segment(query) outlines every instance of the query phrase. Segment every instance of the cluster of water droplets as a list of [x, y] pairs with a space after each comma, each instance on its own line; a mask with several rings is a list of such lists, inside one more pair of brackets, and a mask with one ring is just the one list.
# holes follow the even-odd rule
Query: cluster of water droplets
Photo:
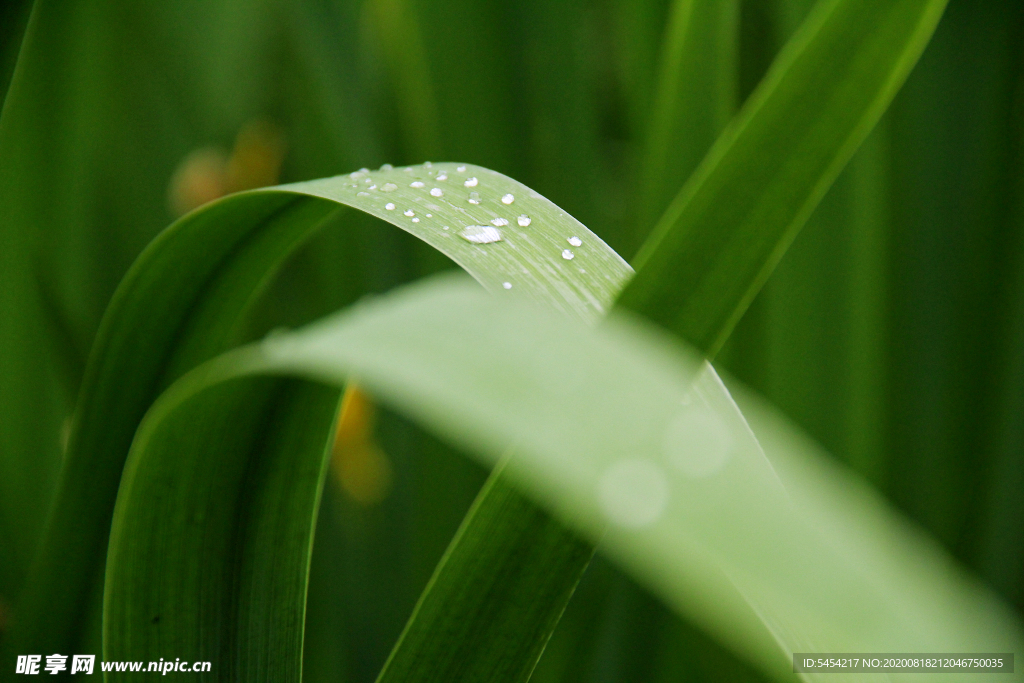
[[[510, 224], [510, 218], [497, 217], [490, 219], [490, 225], [468, 224], [456, 233], [463, 239], [474, 244], [483, 245], [503, 241], [505, 237], [501, 230]], [[422, 166], [432, 178], [409, 180], [408, 187], [418, 190], [424, 190], [433, 198], [451, 202], [443, 188], [438, 184], [448, 182], [450, 170], [440, 169], [433, 171], [433, 164], [425, 162]], [[349, 174], [350, 179], [356, 182], [350, 186], [359, 189], [357, 196], [370, 197], [373, 191], [392, 193], [399, 189], [399, 184], [389, 180], [378, 185], [370, 175], [370, 171], [364, 168]], [[463, 188], [483, 188], [482, 180], [476, 176], [465, 177], [469, 166], [459, 164], [453, 172], [464, 176], [451, 181], [455, 183], [462, 182]], [[401, 209], [393, 202], [388, 202], [383, 206], [386, 211], [400, 210], [413, 223], [418, 223], [422, 220], [413, 209]], [[483, 200], [478, 189], [472, 189], [465, 200], [472, 205], [481, 205]], [[517, 199], [514, 193], [506, 192], [498, 198], [502, 206], [512, 206]], [[519, 227], [529, 227], [533, 221], [527, 213], [521, 213], [514, 220]], [[577, 256], [571, 248], [563, 248], [560, 253], [562, 260], [571, 261]], [[567, 238], [568, 245], [577, 248], [582, 246], [582, 240], [576, 235]], [[390, 163], [380, 166], [380, 172], [388, 172], [396, 170]], [[402, 171], [411, 174], [415, 172], [415, 167], [403, 167]], [[512, 289], [511, 282], [502, 282], [503, 289]], [[447, 232], [451, 227], [445, 224], [442, 229]], [[531, 197], [541, 198], [536, 193], [530, 192]], [[427, 213], [426, 218], [432, 218], [432, 214]], [[364, 186], [357, 184], [361, 180]]]
[[[667, 423], [664, 433], [661, 458], [625, 457], [610, 463], [598, 479], [596, 493], [601, 510], [612, 523], [625, 529], [642, 529], [656, 522], [667, 508], [671, 494], [670, 472], [693, 480], [706, 478], [720, 471], [729, 459], [733, 449], [732, 434], [721, 418], [705, 405], [684, 405], [682, 411]], [[454, 197], [465, 197], [464, 201], [473, 206], [487, 205], [497, 209], [514, 206], [518, 200], [516, 194], [509, 192], [484, 198], [486, 178], [466, 175], [470, 168], [465, 165], [431, 170], [433, 165], [428, 162], [420, 167], [427, 170], [426, 177], [414, 175], [415, 167], [404, 167], [407, 180], [394, 173], [378, 185], [366, 168], [350, 174], [351, 186], [360, 197], [371, 197], [375, 191], [387, 194], [396, 192], [401, 184], [423, 192], [426, 200], [413, 200], [428, 209], [437, 210], [439, 206], [429, 203], [431, 197], [465, 214]], [[503, 231], [513, 219], [520, 228], [528, 228], [534, 220], [526, 213], [496, 216], [485, 221], [452, 230], [462, 239], [476, 245], [489, 245], [505, 240]], [[563, 260], [573, 262], [584, 241], [577, 235], [564, 236], [566, 246], [555, 246]], [[416, 209], [400, 207], [394, 202], [384, 204], [385, 211], [399, 211], [414, 224], [421, 221]], [[513, 281], [502, 281], [501, 285], [504, 290], [513, 290]], [[396, 171], [390, 164], [380, 167], [381, 172]], [[542, 199], [541, 195], [528, 191], [531, 198]], [[449, 231], [452, 226], [443, 225], [442, 230]], [[426, 213], [425, 218], [432, 218], [434, 214]]]

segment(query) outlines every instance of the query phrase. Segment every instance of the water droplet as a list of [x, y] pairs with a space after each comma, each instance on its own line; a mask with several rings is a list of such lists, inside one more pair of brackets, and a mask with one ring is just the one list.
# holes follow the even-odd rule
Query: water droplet
[[568, 249], [564, 249], [561, 254], [562, 258], [566, 260], [572, 260], [575, 255], [572, 251]]
[[492, 224], [499, 227], [508, 225], [508, 221], [506, 219], [498, 217], [491, 220]]
[[417, 217], [413, 217], [415, 218], [412, 218], [412, 222], [415, 223], [421, 222], [419, 221], [421, 220]]
[[393, 170], [393, 165], [389, 164], [390, 163], [386, 163], [381, 166], [379, 170], [382, 171], [389, 171]]
[[448, 177], [447, 173], [441, 172], [436, 176], [436, 180], [439, 181], [445, 181], [449, 178]]
[[472, 204], [480, 204], [480, 200], [478, 192], [471, 192], [469, 195], [468, 202]]
[[392, 192], [397, 190], [397, 185], [389, 182], [384, 184], [381, 188], [381, 192]]
[[702, 478], [717, 473], [730, 458], [733, 442], [732, 436], [720, 417], [702, 407], [693, 407], [685, 409], [667, 425], [663, 443], [663, 447], [667, 460], [677, 471], [686, 476], [694, 478]]
[[508, 205], [512, 204], [515, 200], [514, 194], [509, 193], [502, 196], [501, 201], [504, 204]]
[[373, 190], [377, 189], [377, 185], [375, 184], [374, 184], [367, 188], [369, 190]]
[[427, 218], [431, 218], [434, 216], [430, 213], [429, 213], [427, 214], [426, 215]]
[[530, 225], [532, 221], [530, 217], [525, 214], [518, 216], [517, 222], [519, 226], [526, 227]]
[[428, 161], [424, 161], [422, 165], [426, 168], [432, 168], [432, 162]]
[[388, 203], [385, 205], [385, 209], [391, 211], [389, 210], [393, 210], [396, 208], [394, 203]]
[[412, 209], [408, 209], [403, 212], [405, 216], [410, 217], [414, 216], [415, 212]]
[[415, 181], [411, 183], [410, 182], [410, 187], [416, 188], [420, 188], [424, 187], [424, 183], [421, 181]]
[[362, 171], [354, 171], [349, 174], [351, 179], [355, 179], [359, 178], [362, 174]]
[[461, 231], [460, 236], [468, 241], [479, 244], [486, 244], [496, 242], [502, 240], [501, 232], [495, 227], [484, 225], [468, 225]]
[[661, 466], [649, 460], [643, 459], [628, 459], [618, 461], [607, 468], [599, 480], [598, 489], [598, 496], [603, 511], [610, 521], [618, 526], [630, 529], [640, 529], [653, 523], [660, 518], [668, 504], [670, 491], [667, 477]]
[[466, 166], [464, 165], [462, 165], [457, 167], [456, 171], [460, 173], [464, 173], [466, 170]]
[[449, 226], [443, 226], [443, 228], [445, 231], [449, 230]]
[[581, 246], [582, 242], [580, 238], [576, 236], [572, 236], [567, 239], [567, 242], [571, 245], [575, 247]]
[[370, 193], [362, 191], [361, 191], [357, 193], [357, 196], [363, 197], [367, 197], [371, 196]]
[[373, 182], [372, 179], [373, 178], [366, 178], [363, 180], [364, 184], [368, 184]]
[[464, 187], [474, 187], [478, 185], [478, 180], [475, 176], [467, 179], [464, 183]]
[[503, 286], [504, 289], [509, 290], [512, 288], [512, 284], [509, 282], [503, 282], [502, 286]]
[[439, 188], [434, 187], [430, 191], [430, 195], [434, 197], [440, 197], [443, 195], [443, 191]]

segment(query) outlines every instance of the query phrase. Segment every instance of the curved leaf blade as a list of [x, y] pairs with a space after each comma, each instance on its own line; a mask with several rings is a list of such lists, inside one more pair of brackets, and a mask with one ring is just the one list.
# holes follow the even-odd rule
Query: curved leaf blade
[[[192, 401], [205, 402], [209, 391], [254, 374], [292, 374], [337, 385], [350, 375], [435, 430], [494, 463], [513, 440], [520, 450], [507, 471], [559, 518], [596, 540], [604, 535], [605, 548], [673, 606], [696, 619], [777, 678], [790, 678], [792, 651], [1012, 651], [1022, 643], [1021, 625], [990, 593], [973, 583], [931, 542], [922, 537], [847, 474], [830, 469], [783, 420], [755, 406], [760, 435], [768, 437], [776, 456], [769, 462], [724, 386], [708, 365], [700, 374], [696, 356], [633, 320], [616, 316], [597, 330], [571, 324], [546, 311], [488, 297], [474, 287], [447, 278], [392, 295], [299, 331], [232, 352], [200, 367], [164, 394], [144, 421], [129, 460], [112, 541], [108, 610], [126, 620], [138, 607], [123, 589], [125, 565], [117, 560], [138, 541], [130, 533], [135, 513], [144, 514], [151, 492], [177, 465], [161, 443], [175, 439], [177, 411], [192, 415]], [[727, 444], [725, 453], [706, 439], [710, 425]], [[401, 333], [415, 327], [415, 339]]]
[[[87, 608], [97, 557], [102, 559], [122, 465], [138, 422], [160, 391], [184, 372], [238, 343], [245, 315], [284, 258], [341, 204], [372, 213], [428, 242], [460, 264], [488, 288], [506, 295], [523, 295], [559, 307], [563, 313], [583, 320], [596, 318], [611, 295], [631, 273], [629, 267], [595, 235], [544, 198], [505, 176], [469, 164], [439, 164], [354, 174], [235, 195], [187, 215], [154, 241], [129, 272], [108, 308], [86, 372], [55, 508], [41, 553], [22, 600], [32, 607], [3, 645], [6, 653], [40, 649], [57, 652], [73, 648]], [[503, 217], [506, 239], [494, 244], [473, 244], [454, 235], [466, 225], [491, 223]], [[567, 234], [583, 241], [571, 262], [561, 257]], [[519, 226], [518, 216], [529, 215], [529, 226]], [[443, 187], [441, 198], [430, 191]], [[511, 205], [501, 200], [511, 194]]]

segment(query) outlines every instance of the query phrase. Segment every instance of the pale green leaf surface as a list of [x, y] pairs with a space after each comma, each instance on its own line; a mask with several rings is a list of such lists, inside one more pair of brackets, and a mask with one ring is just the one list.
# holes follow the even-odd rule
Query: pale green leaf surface
[[154, 405], [135, 440], [120, 494], [108, 568], [108, 627], [146, 619], [131, 595], [141, 565], [124, 561], [144, 538], [164, 534], [164, 520], [135, 521], [151, 503], [154, 490], [176, 480], [177, 460], [165, 444], [179, 437], [194, 400], [211, 409], [218, 401], [209, 396], [252, 374], [292, 374], [339, 385], [352, 373], [379, 395], [440, 433], [494, 463], [513, 441], [518, 450], [507, 471], [558, 517], [596, 540], [603, 536], [604, 549], [673, 605], [780, 679], [790, 678], [792, 651], [1012, 651], [1021, 645], [1021, 625], [988, 592], [971, 581], [945, 555], [846, 473], [835, 469], [780, 417], [754, 404], [755, 428], [773, 456], [768, 460], [716, 373], [673, 342], [631, 319], [615, 316], [596, 331], [510, 299], [502, 305], [462, 279], [443, 278], [361, 306], [295, 333], [277, 335], [214, 360], [182, 379]]

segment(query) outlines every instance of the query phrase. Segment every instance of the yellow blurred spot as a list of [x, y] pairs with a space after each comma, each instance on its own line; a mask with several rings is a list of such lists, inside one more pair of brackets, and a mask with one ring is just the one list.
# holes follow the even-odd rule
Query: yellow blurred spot
[[232, 153], [228, 155], [221, 149], [214, 147], [206, 147], [195, 150], [185, 157], [172, 175], [168, 190], [168, 200], [170, 209], [175, 216], [180, 216], [208, 202], [234, 192], [277, 184], [286, 147], [282, 132], [275, 126], [263, 120], [254, 120], [245, 124], [237, 135]]
[[180, 216], [208, 202], [223, 196], [226, 192], [226, 172], [228, 160], [225, 154], [219, 149], [210, 147], [194, 150], [185, 157], [172, 176], [169, 189], [169, 206], [174, 215]]
[[237, 135], [233, 152], [227, 166], [226, 185], [227, 192], [234, 192], [277, 184], [285, 151], [284, 136], [277, 127], [265, 121], [257, 120], [246, 124]]
[[382, 501], [390, 491], [392, 480], [392, 468], [388, 457], [375, 443], [372, 436], [375, 410], [371, 398], [356, 385], [350, 382], [343, 398], [332, 450], [332, 471], [337, 482], [350, 498], [361, 505], [371, 505]]

